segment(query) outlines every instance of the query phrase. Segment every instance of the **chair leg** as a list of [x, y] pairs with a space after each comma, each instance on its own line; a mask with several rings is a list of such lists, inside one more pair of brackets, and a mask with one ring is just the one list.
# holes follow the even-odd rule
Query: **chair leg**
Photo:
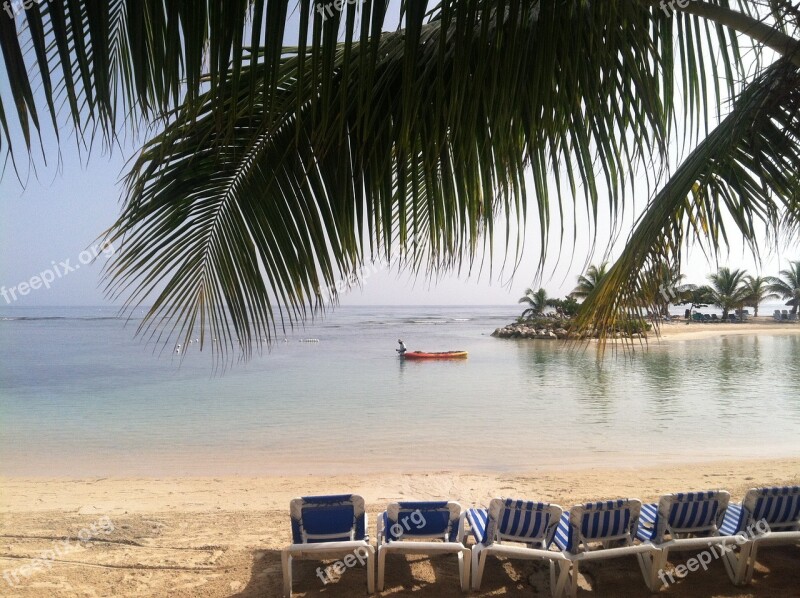
[[569, 575], [570, 586], [568, 592], [568, 597], [575, 598], [577, 595], [578, 582], [579, 570], [579, 562], [573, 562]]
[[283, 584], [283, 592], [284, 598], [291, 598], [292, 590], [292, 557], [288, 551], [282, 551], [281, 556], [282, 562]]
[[465, 548], [458, 553], [459, 569], [461, 588], [463, 592], [469, 592], [471, 580], [471, 549]]
[[757, 557], [757, 553], [758, 543], [753, 542], [747, 556], [746, 563], [745, 571], [743, 580], [745, 585], [751, 583], [754, 572]]
[[646, 553], [639, 553], [636, 555], [643, 575], [644, 580], [649, 590], [654, 593], [658, 592], [663, 584], [658, 574], [663, 570], [667, 563], [667, 556], [664, 550], [653, 550], [652, 552]]
[[[378, 573], [377, 578], [377, 591], [383, 591], [385, 583], [385, 572], [386, 550], [381, 546], [377, 551], [377, 569]], [[371, 562], [371, 555], [368, 555], [367, 559], [368, 563], [368, 587], [370, 584], [370, 574], [374, 575], [374, 563]], [[374, 579], [373, 581], [373, 587], [370, 591], [370, 593], [374, 593]]]
[[752, 542], [748, 542], [740, 546], [738, 553], [734, 550], [726, 551], [723, 556], [723, 561], [728, 575], [732, 583], [738, 586], [745, 585], [745, 581], [748, 565], [750, 558], [752, 546]]
[[[567, 593], [567, 584], [569, 580], [570, 571], [572, 563], [568, 561], [567, 562], [561, 561], [558, 562], [550, 561], [551, 585], [551, 593], [554, 598], [560, 598]], [[556, 579], [556, 572], [558, 572], [558, 576]]]
[[477, 545], [472, 548], [472, 590], [479, 590], [481, 584], [486, 558], [486, 554], [481, 545]]

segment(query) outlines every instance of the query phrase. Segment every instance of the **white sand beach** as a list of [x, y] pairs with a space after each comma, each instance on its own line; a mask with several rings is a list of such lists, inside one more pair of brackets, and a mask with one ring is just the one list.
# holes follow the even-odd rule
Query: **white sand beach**
[[[775, 322], [771, 317], [759, 316], [748, 321], [739, 323], [706, 322], [702, 323], [693, 322], [687, 323], [681, 320], [662, 324], [660, 328], [658, 340], [662, 341], [683, 340], [697, 340], [731, 336], [764, 335], [795, 335], [800, 334], [800, 322]], [[651, 340], [654, 335], [651, 332]]]
[[[4, 579], [0, 595], [21, 597], [72, 596], [278, 597], [281, 589], [280, 549], [290, 540], [288, 504], [291, 497], [336, 492], [357, 492], [366, 499], [372, 536], [376, 514], [391, 500], [451, 498], [465, 506], [485, 505], [492, 496], [522, 497], [557, 502], [566, 508], [581, 501], [632, 496], [649, 502], [666, 492], [719, 488], [728, 490], [736, 501], [754, 485], [800, 484], [799, 458], [761, 461], [714, 462], [662, 467], [573, 470], [540, 469], [520, 474], [468, 474], [447, 472], [366, 475], [147, 479], [1, 479], [0, 570], [17, 583], [13, 587]], [[706, 572], [698, 571], [659, 594], [678, 597], [769, 597], [800, 596], [800, 547], [764, 549], [751, 587], [738, 589], [730, 584], [721, 562], [713, 563]], [[389, 560], [385, 596], [460, 597], [455, 560], [447, 557], [397, 556]], [[549, 596], [548, 572], [543, 563], [489, 560], [480, 596]], [[580, 582], [581, 596], [649, 596], [633, 556], [584, 567]], [[296, 596], [366, 596], [365, 572], [357, 568], [347, 571], [333, 583], [324, 586], [315, 573], [320, 563], [306, 560], [295, 564]], [[21, 569], [64, 540], [65, 535], [72, 538], [69, 550], [37, 568]], [[100, 529], [85, 543], [76, 536], [93, 525]], [[690, 555], [676, 555], [676, 564]]]

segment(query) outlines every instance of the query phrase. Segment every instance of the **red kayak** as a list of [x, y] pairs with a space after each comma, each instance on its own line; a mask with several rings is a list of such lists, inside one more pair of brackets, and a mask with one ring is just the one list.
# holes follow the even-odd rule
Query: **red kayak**
[[469, 354], [465, 351], [428, 352], [415, 351], [413, 352], [407, 352], [402, 354], [402, 358], [414, 360], [435, 359], [466, 359]]

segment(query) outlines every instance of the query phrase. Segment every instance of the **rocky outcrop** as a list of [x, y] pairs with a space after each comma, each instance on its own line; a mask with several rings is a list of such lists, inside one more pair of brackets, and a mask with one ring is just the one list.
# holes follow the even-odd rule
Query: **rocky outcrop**
[[[533, 322], [521, 322], [513, 323], [501, 328], [497, 328], [491, 335], [498, 338], [511, 339], [528, 339], [551, 340], [576, 338], [597, 338], [598, 334], [593, 330], [581, 335], [572, 334], [567, 328], [569, 325], [568, 320], [553, 319], [552, 323], [539, 321]], [[606, 335], [609, 339], [633, 338], [637, 339], [647, 336], [638, 333], [628, 334], [616, 331]]]
[[497, 329], [490, 335], [495, 337], [502, 338], [534, 339], [547, 340], [554, 340], [560, 338], [567, 338], [569, 335], [568, 331], [561, 327], [555, 322], [552, 326], [545, 327], [540, 324], [536, 324], [520, 323], [510, 324], [502, 328]]

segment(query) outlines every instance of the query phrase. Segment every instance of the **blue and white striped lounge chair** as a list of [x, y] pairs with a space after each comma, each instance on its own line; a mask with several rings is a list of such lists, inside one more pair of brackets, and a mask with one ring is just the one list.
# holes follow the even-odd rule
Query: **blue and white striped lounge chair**
[[637, 535], [638, 539], [654, 548], [654, 552], [638, 554], [638, 557], [645, 581], [651, 591], [657, 592], [665, 580], [659, 574], [666, 566], [670, 551], [706, 549], [713, 544], [727, 544], [736, 542], [737, 537], [721, 536], [719, 530], [729, 502], [730, 496], [728, 492], [717, 490], [709, 491], [668, 494], [661, 496], [658, 503], [646, 504], [642, 506]]
[[464, 521], [460, 504], [451, 501], [390, 502], [386, 511], [378, 517], [377, 528], [378, 579], [377, 589], [381, 592], [384, 588], [385, 561], [388, 553], [423, 554], [454, 553], [458, 558], [460, 584], [463, 591], [469, 591], [470, 550], [462, 544]]
[[374, 548], [370, 546], [367, 531], [367, 517], [363, 498], [355, 494], [314, 496], [293, 499], [290, 503], [290, 512], [293, 543], [282, 550], [282, 562], [284, 589], [284, 595], [290, 598], [292, 590], [292, 558], [312, 558], [320, 560], [350, 555], [357, 555], [366, 560], [368, 592], [374, 593]]
[[492, 555], [500, 557], [529, 560], [548, 560], [550, 564], [551, 580], [551, 589], [553, 596], [559, 596], [563, 593], [567, 574], [566, 568], [561, 579], [556, 580], [555, 561], [566, 561], [562, 553], [548, 549], [553, 541], [555, 531], [562, 514], [562, 508], [554, 504], [499, 498], [491, 499], [488, 509], [477, 508], [468, 510], [466, 514], [475, 543], [472, 549], [472, 590], [479, 590], [487, 556]]
[[641, 502], [637, 499], [618, 499], [609, 501], [595, 502], [578, 505], [562, 515], [555, 536], [555, 543], [563, 552], [566, 561], [559, 563], [561, 575], [566, 577], [565, 583], [566, 595], [576, 596], [580, 562], [607, 559], [639, 554], [654, 551], [650, 544], [633, 544], [640, 514]]
[[754, 488], [748, 490], [741, 504], [731, 504], [722, 523], [720, 532], [725, 535], [744, 535], [747, 541], [738, 555], [729, 556], [726, 562], [731, 576], [736, 584], [746, 584], [751, 582], [756, 562], [758, 547], [763, 545], [796, 544], [800, 541], [800, 486]]

